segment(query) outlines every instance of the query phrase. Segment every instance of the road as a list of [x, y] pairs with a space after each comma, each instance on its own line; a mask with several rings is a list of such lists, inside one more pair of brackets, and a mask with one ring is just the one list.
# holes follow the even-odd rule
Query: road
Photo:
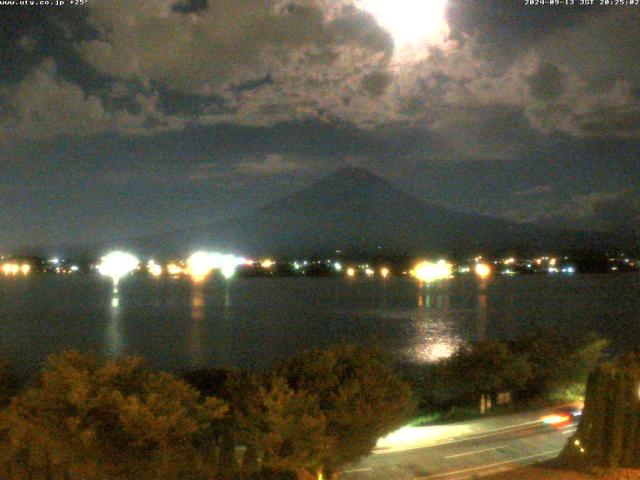
[[556, 457], [578, 425], [571, 422], [548, 426], [541, 419], [549, 410], [436, 427], [405, 428], [380, 441], [373, 454], [357, 463], [344, 468], [339, 475], [339, 480], [457, 480], [484, 475], [546, 460]]

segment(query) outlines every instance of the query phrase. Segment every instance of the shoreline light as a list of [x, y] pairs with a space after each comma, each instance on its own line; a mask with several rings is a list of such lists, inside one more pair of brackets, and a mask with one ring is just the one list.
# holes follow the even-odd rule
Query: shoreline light
[[427, 261], [424, 261], [417, 264], [412, 271], [412, 275], [421, 282], [429, 283], [438, 280], [450, 278], [452, 275], [452, 265], [444, 260], [441, 260], [435, 263]]
[[273, 267], [275, 264], [276, 263], [272, 260], [270, 259], [265, 259], [261, 261], [260, 266], [265, 269], [269, 269]]
[[167, 269], [167, 273], [172, 276], [176, 276], [180, 275], [184, 273], [184, 269], [179, 265], [176, 263], [169, 263], [166, 268]]
[[163, 274], [163, 270], [162, 266], [158, 264], [153, 260], [149, 260], [147, 264], [147, 270], [149, 274], [155, 277], [159, 277]]
[[28, 275], [31, 271], [31, 265], [26, 263], [24, 264], [20, 264], [13, 262], [10, 262], [2, 264], [2, 272], [7, 276], [15, 276], [21, 273], [23, 275]]
[[139, 260], [135, 256], [125, 252], [119, 251], [114, 251], [101, 258], [101, 263], [96, 267], [99, 273], [112, 279], [116, 286], [119, 280], [134, 271], [139, 265]]
[[200, 251], [193, 254], [187, 259], [186, 266], [186, 270], [195, 282], [202, 282], [211, 272], [213, 270], [212, 261], [210, 254]]
[[486, 278], [490, 276], [492, 271], [491, 267], [488, 264], [484, 263], [477, 263], [474, 269], [475, 272], [478, 277], [482, 278]]
[[202, 282], [215, 270], [219, 270], [222, 275], [225, 279], [229, 279], [234, 276], [238, 267], [247, 263], [246, 259], [241, 257], [237, 257], [233, 255], [210, 252], [199, 251], [190, 256], [187, 262], [186, 272], [192, 277], [195, 282]]

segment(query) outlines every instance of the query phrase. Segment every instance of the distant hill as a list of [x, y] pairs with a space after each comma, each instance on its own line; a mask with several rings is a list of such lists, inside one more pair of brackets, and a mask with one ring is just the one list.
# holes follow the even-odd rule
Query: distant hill
[[586, 232], [565, 231], [520, 224], [481, 215], [458, 212], [425, 202], [402, 191], [387, 181], [365, 169], [357, 168], [344, 168], [299, 191], [230, 221], [140, 238], [133, 242], [142, 250], [160, 254], [188, 252], [195, 248], [219, 248], [249, 255], [301, 255], [322, 254], [339, 250], [348, 253], [374, 254], [381, 252], [388, 254], [469, 253], [480, 251], [536, 251], [571, 247], [588, 248], [601, 244], [603, 236]]

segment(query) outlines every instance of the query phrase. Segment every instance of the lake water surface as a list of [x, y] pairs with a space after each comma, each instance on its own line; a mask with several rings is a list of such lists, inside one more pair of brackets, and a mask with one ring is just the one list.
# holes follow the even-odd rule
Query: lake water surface
[[485, 282], [470, 277], [452, 279], [424, 288], [406, 277], [383, 280], [328, 278], [238, 278], [226, 283], [215, 278], [206, 283], [194, 285], [187, 279], [156, 279], [133, 277], [123, 280], [115, 298], [109, 280], [91, 275], [61, 276], [32, 276], [25, 278], [0, 278], [0, 356], [6, 357], [26, 372], [40, 366], [46, 355], [69, 348], [115, 356], [132, 353], [142, 355], [155, 367], [173, 370], [206, 366], [265, 367], [278, 359], [306, 349], [325, 346], [338, 342], [373, 343], [421, 362], [447, 356], [459, 343], [482, 338], [508, 338], [543, 326], [577, 334], [594, 331], [611, 340], [613, 353], [618, 353], [637, 347], [640, 339], [640, 274], [600, 275], [495, 277]]

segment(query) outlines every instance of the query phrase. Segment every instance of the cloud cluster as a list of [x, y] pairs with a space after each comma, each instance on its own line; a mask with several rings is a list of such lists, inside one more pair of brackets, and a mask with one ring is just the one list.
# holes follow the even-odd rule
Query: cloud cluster
[[[511, 9], [494, 4], [461, 10], [459, 2], [452, 0], [448, 18], [452, 28], [450, 38], [442, 44], [427, 46], [417, 62], [394, 53], [393, 39], [356, 0], [215, 0], [203, 1], [149, 0], [114, 0], [88, 3], [85, 20], [93, 33], [71, 42], [79, 63], [99, 75], [110, 88], [98, 90], [63, 77], [49, 57], [18, 83], [0, 87], [1, 137], [44, 138], [59, 135], [84, 135], [108, 132], [142, 135], [182, 129], [190, 125], [234, 124], [262, 127], [311, 119], [332, 123], [344, 122], [366, 130], [416, 128], [434, 135], [450, 149], [442, 157], [485, 159], [505, 159], [519, 155], [529, 144], [555, 133], [577, 138], [640, 139], [640, 95], [638, 51], [640, 11], [630, 9], [570, 17], [564, 23], [547, 19], [548, 28], [523, 29], [515, 51], [498, 32], [514, 23]], [[25, 35], [25, 49], [38, 48]]]
[[377, 25], [371, 16], [347, 4], [343, 4], [309, 0], [305, 2], [265, 2], [261, 0], [219, 0], [209, 3], [207, 9], [187, 13], [175, 8], [175, 2], [167, 0], [115, 0], [111, 2], [94, 2], [89, 9], [89, 21], [98, 33], [97, 38], [80, 42], [78, 49], [83, 60], [108, 77], [129, 81], [138, 88], [157, 89], [206, 98], [216, 98], [216, 103], [198, 112], [197, 121], [204, 124], [225, 121], [259, 125], [322, 115], [333, 110], [361, 83], [366, 93], [380, 93], [384, 88], [374, 75], [389, 62], [393, 47], [389, 35]]
[[0, 118], [0, 132], [4, 133], [4, 141], [27, 132], [33, 138], [45, 138], [58, 135], [86, 135], [105, 131], [111, 127], [111, 117], [106, 111], [100, 98], [85, 94], [79, 86], [60, 77], [57, 73], [55, 64], [50, 60], [46, 60], [13, 88], [1, 87], [0, 96], [4, 98], [5, 115]]
[[[640, 40], [640, 31], [631, 24], [640, 21], [640, 13], [631, 9], [604, 14], [581, 24], [555, 30], [524, 45], [518, 56], [513, 54], [508, 65], [500, 64], [480, 53], [483, 45], [478, 38], [468, 37], [463, 41], [451, 42], [444, 48], [435, 51], [425, 60], [410, 67], [400, 83], [399, 96], [405, 107], [400, 111], [412, 122], [446, 134], [452, 132], [452, 139], [460, 139], [461, 144], [469, 145], [468, 132], [472, 138], [482, 137], [484, 145], [494, 150], [500, 147], [505, 149], [503, 158], [514, 153], [511, 148], [522, 144], [522, 126], [516, 119], [524, 117], [532, 130], [542, 137], [554, 134], [561, 134], [576, 138], [603, 138], [640, 139], [640, 105], [638, 65], [629, 60], [639, 54], [628, 46]], [[615, 51], [617, 44], [630, 55], [623, 59]], [[594, 38], [599, 38], [606, 47], [591, 47]], [[576, 63], [576, 52], [581, 52], [581, 60]], [[584, 51], [591, 51], [591, 57], [585, 56]], [[518, 130], [510, 132], [515, 125]]]
[[519, 222], [596, 231], [606, 231], [620, 233], [640, 233], [640, 190], [631, 188], [612, 191], [596, 191], [584, 194], [574, 194], [564, 201], [560, 201], [555, 194], [555, 188], [550, 185], [540, 185], [525, 191], [517, 191], [512, 194], [516, 199], [515, 207], [506, 213], [505, 217]]

